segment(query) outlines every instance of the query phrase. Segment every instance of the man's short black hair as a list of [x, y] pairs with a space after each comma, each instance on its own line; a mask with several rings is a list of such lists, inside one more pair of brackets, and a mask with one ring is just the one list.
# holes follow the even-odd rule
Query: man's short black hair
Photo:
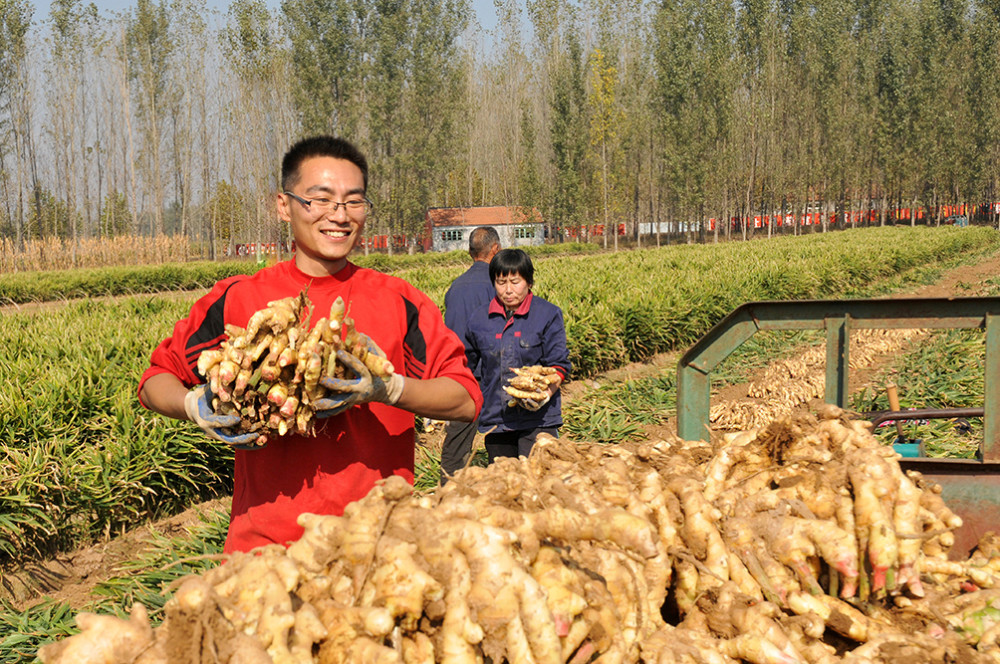
[[489, 274], [491, 282], [495, 282], [498, 277], [514, 274], [518, 274], [527, 282], [529, 286], [533, 286], [533, 265], [527, 253], [520, 249], [510, 248], [501, 250], [494, 256], [489, 265]]
[[367, 191], [368, 177], [368, 167], [366, 158], [355, 145], [342, 138], [325, 135], [320, 135], [303, 139], [294, 144], [284, 155], [281, 168], [281, 184], [282, 190], [291, 190], [298, 181], [300, 165], [307, 159], [317, 157], [328, 157], [347, 160], [357, 166], [362, 172], [365, 190]]
[[500, 241], [499, 235], [495, 228], [491, 226], [483, 226], [475, 228], [470, 234], [469, 239], [469, 254], [474, 259], [481, 258], [485, 258], [491, 248], [495, 245], [499, 245]]

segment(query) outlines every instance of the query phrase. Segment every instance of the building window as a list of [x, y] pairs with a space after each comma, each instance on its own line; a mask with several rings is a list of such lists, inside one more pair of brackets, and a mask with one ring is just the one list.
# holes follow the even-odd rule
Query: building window
[[518, 239], [528, 239], [536, 237], [536, 227], [516, 227], [514, 230], [514, 237]]
[[464, 234], [462, 230], [443, 230], [441, 233], [441, 240], [445, 242], [458, 241], [462, 240]]

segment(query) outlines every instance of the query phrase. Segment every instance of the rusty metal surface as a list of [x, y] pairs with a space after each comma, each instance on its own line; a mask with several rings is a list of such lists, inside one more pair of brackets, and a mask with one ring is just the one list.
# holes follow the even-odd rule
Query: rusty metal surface
[[1000, 464], [951, 459], [906, 458], [899, 460], [903, 470], [914, 470], [920, 472], [924, 477], [941, 485], [943, 498], [948, 507], [963, 519], [963, 525], [955, 533], [955, 544], [951, 554], [954, 559], [965, 558], [983, 535], [989, 531], [1000, 532]]

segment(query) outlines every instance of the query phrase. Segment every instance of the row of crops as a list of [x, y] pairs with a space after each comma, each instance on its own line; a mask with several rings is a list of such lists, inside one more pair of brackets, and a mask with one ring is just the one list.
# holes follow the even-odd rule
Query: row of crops
[[[218, 280], [239, 274], [251, 274], [261, 267], [255, 261], [243, 259], [219, 262], [201, 261], [182, 264], [162, 264], [137, 267], [121, 266], [74, 270], [59, 270], [0, 274], [0, 305], [15, 305], [89, 297], [115, 296], [206, 289]], [[351, 259], [360, 265], [388, 273], [404, 272], [422, 266], [453, 268], [469, 262], [468, 254], [460, 250], [446, 253], [388, 255], [384, 254], [357, 255]], [[597, 245], [585, 243], [567, 243], [526, 248], [536, 258], [558, 255], [585, 255], [599, 252]]]
[[[547, 258], [535, 266], [535, 292], [563, 308], [571, 357], [576, 375], [588, 375], [650, 357], [656, 353], [688, 346], [734, 308], [748, 301], [838, 298], [876, 296], [900, 284], [903, 279], [918, 280], [923, 271], [954, 259], [968, 259], [1000, 248], [1000, 234], [990, 229], [931, 229], [888, 227], [800, 237], [781, 237], [762, 242], [679, 246], [623, 253], [605, 253], [588, 257], [562, 256]], [[407, 271], [401, 274], [440, 302], [456, 271], [453, 267], [431, 266]]]
[[[136, 379], [146, 366], [150, 352], [201, 292], [178, 297], [139, 295], [115, 300], [70, 302], [60, 307], [2, 314], [0, 370], [7, 379], [0, 388], [0, 440], [5, 458], [0, 468], [0, 555], [9, 559], [47, 555], [129, 528], [144, 520], [176, 512], [196, 501], [230, 492], [229, 451], [204, 439], [194, 426], [154, 415], [140, 408], [135, 395]], [[689, 344], [737, 305], [749, 300], [839, 297], [876, 295], [949, 261], [967, 259], [1000, 249], [1000, 234], [985, 228], [886, 228], [717, 246], [683, 246], [587, 256], [536, 255], [536, 291], [564, 309], [571, 356], [579, 377]], [[440, 303], [448, 285], [466, 266], [454, 260], [441, 264], [423, 263], [397, 271]]]
[[[870, 413], [891, 410], [885, 385], [891, 381], [900, 391], [900, 407], [904, 409], [930, 409], [975, 408], [983, 406], [985, 347], [982, 330], [936, 330], [888, 360], [851, 395], [848, 408], [855, 413]], [[639, 440], [648, 436], [645, 426], [666, 424], [676, 413], [676, 373], [669, 373], [614, 381], [603, 380], [583, 398], [564, 402], [564, 432], [573, 439], [609, 443]], [[926, 456], [941, 458], [976, 458], [983, 438], [982, 418], [941, 418], [943, 419], [904, 421], [902, 435], [890, 421], [876, 429], [875, 434], [886, 444], [892, 444], [901, 435], [909, 442], [924, 441]], [[713, 390], [717, 391], [730, 385], [745, 383], [778, 358], [785, 358], [804, 348], [821, 347], [826, 342], [820, 332], [796, 331], [754, 335], [713, 372]], [[986, 284], [984, 295], [995, 297], [1000, 295], [999, 277]], [[431, 480], [436, 481], [436, 468]]]
[[[148, 550], [119, 568], [118, 575], [100, 582], [91, 593], [92, 600], [83, 608], [94, 612], [124, 616], [127, 608], [138, 602], [149, 608], [153, 620], [157, 622], [169, 594], [162, 592], [172, 582], [187, 575], [200, 573], [216, 565], [221, 553], [228, 526], [228, 510], [206, 510], [200, 514], [200, 521], [174, 537], [151, 532]], [[0, 664], [24, 664], [37, 661], [36, 654], [40, 646], [78, 632], [74, 617], [81, 607], [71, 607], [67, 602], [57, 602], [47, 598], [24, 609], [18, 609], [9, 602], [0, 600]]]
[[[915, 347], [897, 357], [872, 379], [872, 384], [852, 395], [850, 407], [857, 412], [873, 412], [890, 410], [890, 405], [884, 385], [889, 382], [897, 383], [900, 394], [900, 407], [904, 409], [953, 409], [982, 407], [985, 390], [983, 367], [987, 358], [983, 330], [952, 330], [936, 330]], [[901, 432], [887, 422], [874, 431], [887, 445], [901, 437], [900, 442], [924, 441], [927, 456], [953, 458], [976, 458], [984, 435], [982, 418], [941, 418], [928, 420], [912, 420], [903, 422]], [[1000, 294], [1000, 277], [986, 284], [986, 295], [993, 296]]]

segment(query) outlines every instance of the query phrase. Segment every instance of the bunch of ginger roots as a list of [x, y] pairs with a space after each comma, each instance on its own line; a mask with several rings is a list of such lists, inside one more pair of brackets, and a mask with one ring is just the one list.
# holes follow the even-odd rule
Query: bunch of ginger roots
[[292, 432], [312, 434], [315, 426], [313, 404], [328, 395], [328, 390], [320, 382], [323, 377], [361, 380], [353, 384], [352, 390], [361, 391], [367, 388], [364, 377], [343, 361], [345, 352], [357, 358], [370, 374], [384, 378], [394, 373], [394, 367], [383, 354], [372, 352], [365, 336], [356, 330], [352, 318], [345, 318], [345, 302], [339, 297], [335, 300], [328, 315], [309, 326], [313, 308], [305, 290], [297, 296], [273, 301], [252, 315], [245, 328], [226, 325], [227, 338], [219, 348], [203, 351], [198, 358], [198, 372], [206, 378], [213, 396], [213, 412], [224, 415], [240, 415], [241, 423], [230, 434], [257, 433], [256, 445], [263, 445], [272, 437]]
[[966, 561], [947, 560], [959, 519], [941, 500], [939, 488], [902, 471], [892, 450], [879, 444], [866, 426], [831, 406], [817, 414], [778, 421], [759, 431], [725, 435], [713, 444], [664, 441], [611, 445], [578, 443], [541, 437], [528, 459], [500, 459], [487, 468], [466, 468], [436, 492], [419, 496], [402, 478], [390, 477], [339, 516], [301, 515], [305, 535], [287, 548], [274, 546], [232, 556], [223, 565], [176, 583], [159, 627], [151, 628], [144, 607], [135, 604], [130, 619], [84, 613], [76, 617], [82, 633], [43, 647], [38, 654], [45, 664], [90, 662], [153, 663], [219, 662], [526, 663], [751, 663], [1000, 662], [1000, 554], [988, 535]]
[[560, 380], [556, 368], [537, 365], [510, 368], [513, 374], [502, 388], [510, 397], [508, 407], [523, 406], [526, 402], [543, 403], [548, 397], [549, 386]]

